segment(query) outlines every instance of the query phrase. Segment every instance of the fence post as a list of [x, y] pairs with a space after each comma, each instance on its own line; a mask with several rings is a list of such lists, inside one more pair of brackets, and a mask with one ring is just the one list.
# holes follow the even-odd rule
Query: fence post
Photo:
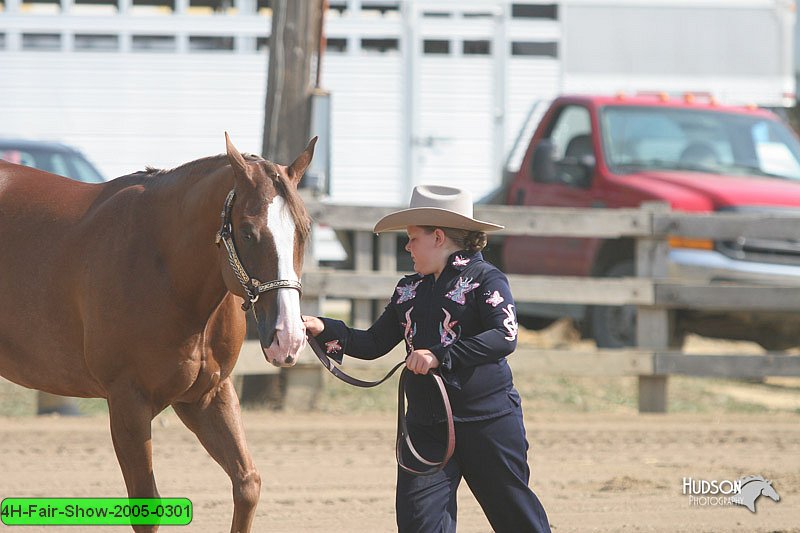
[[[665, 307], [639, 305], [637, 309], [637, 345], [641, 348], [655, 350], [666, 349], [669, 345], [671, 327], [669, 311]], [[635, 261], [637, 277], [653, 279], [663, 278], [667, 276], [669, 247], [665, 236], [652, 235], [648, 237], [638, 238], [636, 242], [636, 254]], [[640, 375], [638, 379], [638, 408], [640, 413], [665, 413], [667, 409], [667, 375]], [[641, 208], [651, 214], [669, 212], [670, 208], [668, 204], [657, 202], [642, 203]]]
[[[311, 355], [310, 359], [300, 360], [294, 367], [281, 368], [280, 375], [284, 384], [281, 401], [283, 407], [290, 406], [295, 409], [302, 410], [314, 410], [321, 390], [324, 385], [323, 376], [323, 369], [306, 349], [306, 354]], [[304, 295], [301, 299], [302, 314], [312, 316], [318, 316], [322, 314], [322, 296], [309, 297]], [[316, 251], [313, 245], [314, 239], [313, 234], [309, 236], [309, 242], [304, 261], [304, 268], [317, 270], [318, 265], [316, 258]]]
[[[354, 270], [356, 273], [363, 272], [369, 272], [373, 270], [373, 243], [374, 241], [372, 233], [368, 231], [356, 231], [354, 237]], [[370, 299], [354, 299], [352, 312], [353, 318], [353, 327], [360, 329], [366, 329], [372, 325], [372, 304]]]
[[[314, 245], [316, 227], [313, 227], [309, 236], [303, 263], [304, 270], [318, 270], [319, 265], [316, 256], [316, 249]], [[302, 314], [309, 316], [318, 316], [321, 314], [323, 297], [319, 295], [311, 297], [302, 294], [301, 301]]]
[[[386, 273], [397, 273], [397, 243], [398, 233], [387, 232], [379, 235], [378, 240], [378, 271]], [[380, 316], [391, 294], [387, 294], [385, 300], [374, 300], [373, 304], [374, 317]]]
[[380, 272], [396, 272], [397, 262], [397, 241], [398, 233], [387, 232], [379, 235], [379, 254], [378, 267]]

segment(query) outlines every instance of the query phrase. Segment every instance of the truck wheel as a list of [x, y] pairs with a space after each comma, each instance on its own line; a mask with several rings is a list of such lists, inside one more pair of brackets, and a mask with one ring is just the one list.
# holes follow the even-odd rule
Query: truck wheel
[[527, 315], [518, 315], [517, 318], [520, 325], [529, 330], [539, 331], [548, 327], [554, 323], [557, 319], [556, 318]]
[[[636, 306], [593, 306], [589, 308], [590, 331], [599, 348], [619, 348], [632, 346], [636, 345]], [[615, 264], [604, 273], [602, 277], [629, 277], [635, 274], [633, 261], [627, 260]]]
[[777, 335], [773, 336], [759, 336], [754, 341], [767, 351], [782, 351], [797, 347], [798, 344], [796, 339], [790, 340]]

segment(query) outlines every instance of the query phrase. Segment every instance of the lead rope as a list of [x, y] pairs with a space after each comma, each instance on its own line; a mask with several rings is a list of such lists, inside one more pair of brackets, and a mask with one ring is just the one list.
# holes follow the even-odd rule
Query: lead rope
[[[455, 430], [451, 404], [443, 380], [438, 373], [428, 373], [435, 382], [440, 393], [446, 415], [447, 433], [447, 446], [442, 460], [437, 462], [425, 459], [416, 449], [413, 445], [408, 431], [405, 413], [405, 385], [407, 377], [410, 372], [407, 368], [403, 368], [398, 384], [398, 415], [397, 424], [396, 455], [398, 466], [410, 474], [418, 476], [428, 476], [441, 471], [452, 457], [455, 449]], [[404, 367], [405, 362], [401, 362], [394, 366], [382, 379], [375, 381], [364, 381], [349, 375], [339, 369], [327, 355], [313, 336], [307, 333], [308, 342], [314, 353], [326, 369], [337, 378], [351, 385], [363, 388], [370, 388], [380, 385], [392, 376], [399, 368]], [[404, 441], [414, 457], [423, 464], [432, 467], [425, 470], [416, 470], [406, 465], [402, 457], [402, 448]]]

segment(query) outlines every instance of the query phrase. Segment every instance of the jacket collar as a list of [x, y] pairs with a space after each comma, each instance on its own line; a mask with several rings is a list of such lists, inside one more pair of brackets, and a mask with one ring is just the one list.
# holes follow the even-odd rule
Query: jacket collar
[[482, 253], [478, 252], [471, 254], [465, 250], [460, 250], [450, 255], [448, 259], [446, 268], [453, 268], [458, 271], [462, 271], [470, 264], [483, 260]]

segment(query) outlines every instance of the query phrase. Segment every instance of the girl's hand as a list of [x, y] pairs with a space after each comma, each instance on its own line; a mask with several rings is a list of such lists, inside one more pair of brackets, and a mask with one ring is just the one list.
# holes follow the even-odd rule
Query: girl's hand
[[435, 355], [427, 349], [413, 350], [406, 360], [406, 366], [408, 369], [416, 374], [427, 374], [432, 369], [439, 367], [439, 362]]
[[319, 318], [312, 316], [302, 316], [303, 321], [307, 332], [314, 336], [318, 336], [324, 329], [324, 324]]

